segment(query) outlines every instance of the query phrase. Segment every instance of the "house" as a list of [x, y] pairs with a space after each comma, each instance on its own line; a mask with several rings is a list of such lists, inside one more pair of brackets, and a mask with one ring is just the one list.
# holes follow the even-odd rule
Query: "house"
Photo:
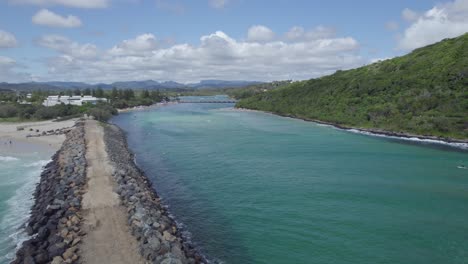
[[86, 103], [96, 104], [98, 102], [107, 102], [107, 98], [98, 98], [91, 96], [60, 96], [55, 95], [53, 96], [49, 96], [44, 100], [43, 105], [46, 106], [52, 106], [60, 104], [67, 104], [80, 106]]

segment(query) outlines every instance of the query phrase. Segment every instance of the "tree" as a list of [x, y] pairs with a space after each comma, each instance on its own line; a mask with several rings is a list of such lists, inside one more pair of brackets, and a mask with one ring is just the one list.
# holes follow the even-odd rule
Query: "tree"
[[125, 100], [129, 100], [133, 98], [134, 98], [134, 91], [131, 89], [125, 89], [123, 92], [123, 97]]
[[95, 96], [99, 98], [105, 97], [104, 94], [104, 92], [102, 88], [98, 87], [95, 92]]
[[86, 88], [83, 92], [84, 95], [91, 95], [91, 89], [90, 88]]
[[119, 98], [119, 92], [116, 87], [113, 87], [112, 90], [111, 95], [111, 99], [115, 99]]
[[141, 98], [144, 99], [150, 99], [150, 94], [148, 90], [143, 90], [141, 94], [140, 95]]
[[81, 95], [81, 90], [79, 88], [75, 88], [77, 89], [74, 89], [73, 94], [76, 95]]

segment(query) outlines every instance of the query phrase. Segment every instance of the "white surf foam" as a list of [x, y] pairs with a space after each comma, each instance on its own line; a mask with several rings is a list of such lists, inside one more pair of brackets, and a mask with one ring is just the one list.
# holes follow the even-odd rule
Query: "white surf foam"
[[392, 136], [380, 134], [373, 133], [371, 132], [363, 131], [355, 129], [350, 129], [346, 131], [349, 131], [355, 133], [379, 137], [388, 138], [401, 140], [419, 142], [424, 143], [439, 144], [454, 147], [463, 149], [468, 150], [468, 143], [444, 142], [446, 141], [430, 139], [426, 139], [415, 137], [404, 137]]
[[21, 179], [20, 187], [15, 192], [15, 194], [6, 201], [7, 208], [4, 213], [4, 216], [1, 218], [0, 223], [2, 233], [7, 234], [7, 237], [0, 238], [2, 244], [8, 244], [11, 249], [5, 256], [0, 256], [0, 258], [4, 258], [9, 262], [14, 259], [16, 252], [24, 241], [29, 238], [24, 231], [24, 225], [30, 217], [30, 210], [34, 202], [32, 194], [33, 196], [36, 184], [40, 181], [40, 176], [43, 166], [50, 161], [45, 160], [41, 160], [24, 166], [30, 168], [31, 168], [25, 175], [25, 177]]
[[14, 157], [8, 156], [0, 156], [0, 161], [5, 162], [14, 161], [18, 161], [19, 159]]
[[22, 166], [25, 167], [38, 167], [40, 166], [41, 168], [46, 165], [48, 165], [46, 164], [50, 161], [46, 160], [40, 160], [40, 161], [29, 163], [31, 164], [26, 164]]

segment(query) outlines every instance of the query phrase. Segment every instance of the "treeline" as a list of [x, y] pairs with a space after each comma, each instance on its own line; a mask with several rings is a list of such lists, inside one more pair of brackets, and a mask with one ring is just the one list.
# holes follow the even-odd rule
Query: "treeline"
[[433, 45], [418, 49], [407, 55], [346, 71], [339, 71], [332, 75], [300, 82], [296, 82], [282, 88], [252, 96], [238, 102], [237, 107], [267, 111], [289, 116], [323, 121], [353, 127], [380, 129], [390, 131], [411, 133], [421, 135], [468, 139], [468, 33], [454, 39], [448, 39]]
[[80, 117], [86, 114], [90, 115], [101, 121], [105, 121], [117, 113], [117, 109], [106, 103], [99, 103], [95, 105], [91, 104], [86, 104], [82, 106], [68, 105], [63, 104], [47, 107], [37, 104], [26, 104], [2, 103], [0, 106], [0, 121], [18, 121], [37, 120], [60, 119], [66, 119], [76, 117]]
[[154, 90], [150, 91], [146, 90], [141, 90], [136, 92], [131, 89], [118, 89], [114, 88], [107, 94], [103, 97], [110, 99], [112, 106], [118, 109], [121, 109], [138, 106], [148, 106], [160, 102], [165, 101], [169, 101], [169, 97], [158, 90]]
[[198, 89], [194, 90], [187, 91], [175, 93], [171, 93], [172, 96], [211, 96], [218, 95], [222, 94], [227, 95], [235, 99], [242, 99], [246, 98], [269, 91], [280, 88], [286, 86], [292, 82], [291, 80], [287, 80], [283, 81], [276, 81], [268, 83], [262, 83], [240, 87], [213, 88]]
[[[81, 116], [85, 114], [91, 115], [102, 121], [108, 120], [113, 115], [117, 114], [117, 109], [139, 106], [147, 106], [164, 101], [169, 101], [169, 98], [164, 94], [156, 90], [151, 91], [145, 90], [119, 89], [114, 89], [107, 91], [99, 88], [97, 89], [86, 89], [82, 90], [78, 89], [57, 92], [36, 90], [31, 92], [31, 96], [28, 98], [27, 93], [22, 93], [18, 94], [12, 91], [0, 91], [0, 121], [42, 120], [62, 118], [69, 118]], [[89, 95], [101, 98], [107, 98], [108, 102], [100, 102], [96, 104], [87, 104], [80, 106], [63, 104], [49, 107], [42, 106], [42, 102], [50, 95], [71, 96], [80, 96]]]

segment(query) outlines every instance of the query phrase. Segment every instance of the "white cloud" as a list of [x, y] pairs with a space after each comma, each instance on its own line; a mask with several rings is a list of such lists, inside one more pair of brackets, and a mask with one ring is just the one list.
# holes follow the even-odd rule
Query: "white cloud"
[[226, 6], [229, 2], [229, 0], [210, 0], [210, 4], [213, 8], [220, 9], [225, 8]]
[[455, 0], [455, 1], [440, 5], [438, 5], [418, 16], [416, 20], [405, 30], [401, 38], [399, 39], [398, 48], [402, 50], [410, 50], [434, 43], [443, 39], [455, 37], [468, 32], [468, 0]]
[[308, 31], [306, 31], [303, 27], [295, 26], [294, 25], [286, 34], [286, 39], [293, 41], [302, 40], [310, 40], [323, 39], [332, 38], [336, 36], [336, 31], [333, 27], [318, 26]]
[[45, 35], [38, 39], [37, 43], [41, 46], [51, 49], [66, 55], [71, 56], [78, 59], [84, 59], [82, 60], [92, 59], [96, 58], [98, 54], [98, 50], [96, 46], [91, 44], [79, 44], [68, 39], [68, 38], [58, 35]]
[[14, 35], [6, 31], [0, 30], [0, 48], [11, 48], [16, 46], [17, 45], [17, 41]]
[[92, 56], [82, 56], [86, 46], [91, 44], [80, 45], [63, 37], [53, 35], [45, 36], [39, 41], [40, 45], [59, 51], [59, 55], [46, 61], [50, 74], [44, 79], [97, 82], [109, 82], [125, 80], [140, 80], [144, 79], [167, 80], [173, 80], [183, 82], [197, 81], [202, 79], [253, 80], [306, 79], [332, 73], [338, 69], [347, 69], [361, 65], [365, 61], [358, 55], [359, 43], [351, 37], [308, 40], [305, 39], [293, 42], [273, 41], [254, 42], [237, 40], [220, 31], [201, 37], [198, 45], [192, 45], [184, 43], [172, 45], [168, 47], [156, 45], [156, 37], [151, 34], [143, 34], [132, 39], [126, 40], [107, 50], [99, 52], [95, 47], [90, 49], [94, 59], [88, 59]]
[[81, 20], [77, 17], [75, 16], [69, 15], [66, 17], [61, 16], [53, 12], [46, 9], [42, 9], [36, 13], [32, 18], [32, 22], [36, 24], [41, 25], [53, 27], [60, 27], [67, 28], [80, 27], [82, 24]]
[[104, 8], [108, 6], [110, 1], [111, 0], [9, 0], [10, 3], [17, 4], [28, 4], [42, 6], [47, 6], [60, 5], [68, 7], [81, 8]]
[[0, 56], [0, 68], [5, 68], [10, 67], [16, 64], [15, 60], [12, 59], [8, 57]]
[[275, 34], [272, 30], [265, 26], [260, 25], [256, 25], [254, 26], [253, 26], [248, 29], [247, 38], [248, 41], [257, 42], [264, 42], [271, 41], [275, 36]]
[[418, 19], [419, 16], [418, 13], [408, 8], [405, 8], [402, 12], [402, 17], [405, 21], [412, 22]]
[[304, 35], [305, 31], [303, 27], [295, 26], [294, 25], [286, 34], [286, 38], [290, 40], [296, 40], [302, 38]]
[[109, 52], [110, 54], [115, 55], [137, 55], [139, 54], [144, 55], [145, 53], [155, 49], [157, 45], [156, 37], [152, 34], [142, 34], [133, 39], [126, 40], [122, 41], [119, 45], [114, 46]]

